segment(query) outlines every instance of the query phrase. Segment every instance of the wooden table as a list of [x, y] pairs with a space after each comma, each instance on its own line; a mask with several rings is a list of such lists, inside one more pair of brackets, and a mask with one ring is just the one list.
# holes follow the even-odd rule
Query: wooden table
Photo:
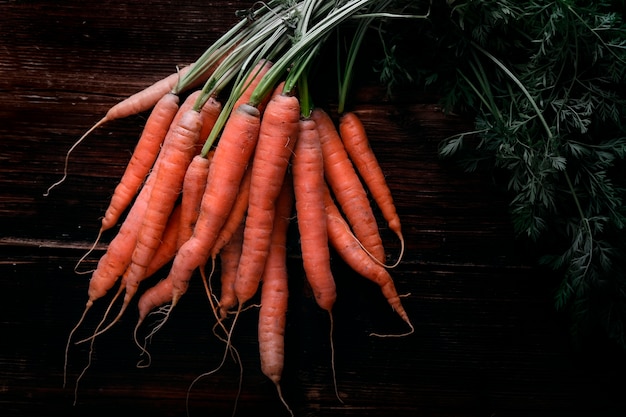
[[[194, 378], [218, 365], [224, 346], [210, 333], [213, 322], [200, 280], [196, 279], [168, 323], [151, 341], [152, 365], [144, 370], [135, 367], [140, 355], [132, 340], [133, 306], [122, 322], [96, 340], [92, 364], [73, 394], [77, 377], [87, 362], [89, 344], [70, 346], [67, 386], [63, 387], [64, 350], [67, 337], [83, 310], [89, 275], [74, 273], [74, 266], [94, 240], [105, 205], [128, 160], [147, 114], [142, 114], [108, 124], [95, 132], [70, 155], [68, 179], [44, 198], [46, 188], [61, 177], [66, 150], [114, 103], [194, 59], [235, 21], [234, 12], [252, 2], [156, 1], [18, 1], [0, 2], [0, 251], [0, 280], [5, 301], [0, 305], [0, 416], [108, 416], [119, 411], [159, 417], [184, 415], [187, 389]], [[339, 293], [335, 314], [335, 354], [338, 389], [344, 404], [335, 399], [329, 360], [328, 317], [317, 308], [302, 282], [301, 263], [296, 250], [290, 250], [291, 298], [287, 332], [287, 356], [283, 384], [286, 398], [298, 416], [622, 416], [626, 404], [617, 383], [626, 371], [625, 355], [599, 336], [578, 349], [570, 343], [565, 320], [553, 310], [552, 296], [560, 278], [535, 266], [532, 251], [514, 239], [507, 212], [507, 200], [486, 175], [463, 173], [437, 158], [439, 140], [471, 128], [471, 120], [443, 115], [434, 98], [408, 91], [388, 101], [379, 86], [358, 83], [351, 106], [363, 119], [398, 204], [407, 242], [405, 260], [392, 272], [416, 331], [405, 338], [374, 338], [369, 333], [403, 331], [403, 323], [390, 311], [378, 288], [347, 269], [337, 258], [333, 262]], [[237, 416], [287, 416], [271, 383], [259, 370], [254, 311], [242, 318], [233, 340], [242, 358], [244, 374]], [[230, 416], [236, 397], [239, 369], [230, 359], [222, 369], [196, 383], [188, 398], [191, 415]], [[80, 269], [92, 268], [112, 234], [107, 236]], [[89, 315], [84, 328], [94, 328], [105, 302]], [[386, 234], [389, 253], [397, 253], [397, 242]]]

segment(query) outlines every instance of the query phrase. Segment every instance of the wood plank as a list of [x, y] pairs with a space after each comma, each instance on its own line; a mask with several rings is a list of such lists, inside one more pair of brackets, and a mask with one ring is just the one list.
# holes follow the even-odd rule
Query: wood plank
[[[234, 21], [234, 11], [253, 2], [118, 1], [62, 1], [3, 2], [0, 22], [3, 35], [0, 63], [0, 279], [7, 300], [0, 307], [3, 334], [0, 355], [0, 406], [2, 416], [88, 415], [103, 416], [122, 410], [158, 417], [184, 415], [187, 388], [196, 376], [218, 365], [224, 346], [210, 333], [214, 322], [198, 276], [166, 326], [151, 340], [152, 366], [138, 370], [139, 351], [133, 341], [134, 309], [119, 324], [97, 340], [93, 363], [78, 387], [77, 405], [73, 406], [75, 380], [87, 362], [88, 344], [70, 346], [68, 384], [63, 388], [63, 359], [66, 339], [85, 306], [88, 274], [76, 274], [73, 268], [94, 240], [103, 210], [140, 133], [146, 113], [98, 128], [70, 157], [68, 179], [44, 198], [44, 191], [62, 175], [65, 153], [76, 139], [114, 103], [195, 58]], [[388, 101], [379, 85], [359, 84], [351, 106], [363, 119], [395, 197], [404, 226], [408, 249], [403, 263], [392, 272], [416, 331], [406, 338], [375, 338], [370, 332], [401, 332], [406, 327], [389, 309], [378, 288], [353, 273], [335, 256], [333, 260], [339, 295], [334, 317], [337, 381], [344, 404], [337, 402], [332, 387], [328, 317], [316, 307], [304, 283], [295, 230], [291, 232], [289, 263], [291, 280], [284, 387], [286, 398], [299, 416], [551, 416], [621, 416], [626, 404], [617, 382], [626, 370], [625, 355], [600, 337], [578, 351], [570, 342], [566, 323], [553, 309], [552, 296], [559, 278], [533, 264], [532, 252], [514, 239], [507, 212], [507, 199], [485, 175], [463, 173], [438, 159], [437, 146], [442, 138], [471, 128], [471, 120], [443, 114], [432, 97], [411, 90]], [[271, 383], [259, 371], [254, 310], [242, 318], [234, 338], [246, 371], [237, 416], [286, 415]], [[236, 398], [239, 367], [229, 361], [223, 369], [201, 380], [190, 393], [190, 414], [230, 415]], [[79, 336], [88, 336], [107, 304], [102, 302], [90, 314]], [[110, 232], [79, 270], [92, 269], [114, 232]], [[383, 227], [390, 257], [397, 253], [398, 243]]]

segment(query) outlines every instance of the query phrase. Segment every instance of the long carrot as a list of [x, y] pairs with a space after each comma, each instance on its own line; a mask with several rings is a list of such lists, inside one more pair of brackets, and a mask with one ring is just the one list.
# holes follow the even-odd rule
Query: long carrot
[[178, 248], [191, 237], [193, 233], [193, 229], [198, 216], [201, 201], [207, 182], [209, 169], [213, 155], [212, 151], [206, 158], [200, 155], [195, 155], [188, 167], [183, 180], [182, 187], [180, 225], [178, 239]]
[[367, 252], [381, 263], [385, 261], [384, 249], [377, 222], [363, 185], [354, 168], [341, 141], [339, 134], [330, 116], [322, 108], [314, 108], [310, 116], [317, 123], [324, 160], [324, 170], [326, 179], [355, 234]]
[[170, 272], [164, 281], [173, 281], [161, 285], [172, 285], [172, 306], [176, 305], [181, 296], [186, 292], [189, 280], [194, 270], [207, 261], [210, 250], [235, 201], [238, 189], [258, 139], [260, 123], [260, 114], [257, 108], [244, 104], [237, 108], [230, 116], [218, 143], [209, 171], [209, 177], [201, 205], [200, 213], [191, 238], [181, 246], [175, 258]]
[[261, 306], [259, 310], [258, 329], [258, 336], [261, 367], [262, 372], [275, 384], [280, 399], [291, 414], [293, 413], [283, 397], [280, 383], [284, 365], [286, 316], [288, 304], [288, 277], [286, 261], [287, 255], [287, 233], [293, 206], [293, 191], [291, 182], [288, 176], [276, 201], [276, 210], [272, 232], [270, 246], [262, 277], [261, 296]]
[[[156, 181], [156, 177], [163, 159], [164, 152], [161, 150], [146, 181], [145, 185], [141, 188], [139, 195], [132, 206], [115, 238], [110, 243], [105, 254], [100, 259], [90, 281], [88, 305], [105, 294], [115, 283], [124, 272], [130, 263], [137, 240], [138, 233], [145, 214], [152, 189]], [[198, 93], [192, 93], [181, 105], [168, 128], [168, 134], [171, 126], [180, 122], [182, 115], [190, 109]]]
[[299, 137], [295, 146], [292, 171], [296, 205], [296, 211], [303, 265], [307, 280], [313, 291], [317, 304], [326, 311], [331, 311], [336, 299], [336, 288], [330, 264], [330, 255], [326, 225], [326, 214], [324, 206], [324, 191], [325, 187], [322, 152], [316, 122], [311, 119], [302, 119], [300, 123]]
[[125, 294], [124, 305], [126, 305], [134, 294], [140, 281], [145, 278], [146, 270], [154, 253], [157, 249], [166, 224], [181, 190], [183, 181], [187, 168], [191, 161], [202, 123], [199, 113], [191, 109], [183, 114], [179, 122], [173, 129], [166, 139], [163, 150], [164, 152], [163, 160], [158, 170], [155, 182], [144, 217], [128, 273], [125, 277]]
[[297, 97], [283, 94], [273, 95], [263, 114], [258, 142], [254, 155], [248, 208], [244, 231], [244, 238], [240, 263], [235, 284], [235, 290], [240, 307], [256, 293], [270, 245], [275, 209], [275, 202], [280, 192], [297, 137], [300, 109]]
[[299, 232], [303, 266], [306, 278], [312, 290], [318, 305], [329, 313], [330, 324], [331, 364], [336, 397], [342, 402], [337, 389], [334, 361], [334, 344], [333, 340], [334, 322], [332, 311], [337, 296], [335, 280], [331, 269], [324, 198], [327, 188], [324, 178], [323, 165], [323, 158], [317, 125], [313, 119], [307, 118], [300, 120], [299, 138], [295, 146], [292, 171], [296, 206], [297, 223]]
[[410, 331], [404, 335], [412, 333], [414, 328], [402, 304], [394, 283], [387, 269], [372, 259], [364, 250], [349, 230], [349, 226], [343, 218], [338, 208], [332, 199], [330, 192], [326, 190], [324, 199], [327, 216], [327, 228], [330, 243], [345, 262], [349, 266], [356, 272], [379, 285], [384, 296], [395, 311], [410, 327]]
[[401, 222], [396, 210], [392, 194], [385, 178], [384, 174], [370, 145], [366, 131], [360, 118], [353, 112], [345, 112], [340, 119], [339, 128], [340, 135], [347, 152], [376, 203], [380, 209], [383, 216], [387, 222], [389, 227], [398, 237], [401, 243], [402, 249], [398, 261], [402, 258], [402, 254], [404, 246], [404, 240], [401, 229]]
[[129, 205], [139, 190], [156, 159], [164, 139], [178, 109], [179, 97], [170, 93], [165, 95], [158, 101], [147, 120], [139, 140], [124, 173], [115, 189], [102, 221], [101, 231], [103, 231], [113, 227], [123, 212]]
[[91, 338], [95, 337], [111, 328], [122, 316], [136, 292], [141, 281], [148, 277], [147, 271], [154, 255], [159, 247], [170, 216], [173, 210], [180, 191], [186, 170], [193, 156], [194, 149], [201, 126], [201, 121], [199, 113], [190, 108], [178, 120], [177, 125], [172, 128], [165, 139], [154, 180], [140, 226], [137, 231], [137, 237], [128, 267], [124, 272], [120, 286], [125, 292], [123, 302], [117, 315], [108, 326], [94, 333]]

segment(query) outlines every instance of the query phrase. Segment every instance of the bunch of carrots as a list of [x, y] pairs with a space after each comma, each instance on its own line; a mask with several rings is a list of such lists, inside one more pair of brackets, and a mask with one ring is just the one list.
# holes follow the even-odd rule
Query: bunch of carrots
[[[100, 234], [121, 224], [91, 276], [84, 313], [68, 337], [68, 345], [93, 304], [117, 286], [101, 321], [87, 341], [92, 341], [118, 321], [137, 294], [139, 315], [134, 334], [137, 345], [147, 354], [144, 343], [138, 342], [138, 329], [151, 312], [166, 313], [147, 339], [164, 324], [172, 310], [180, 301], [198, 271], [220, 330], [228, 351], [235, 352], [229, 340], [238, 317], [256, 295], [260, 295], [258, 330], [261, 371], [276, 384], [280, 398], [290, 411], [279, 390], [284, 354], [284, 335], [288, 300], [287, 229], [291, 221], [296, 221], [305, 277], [320, 308], [328, 312], [332, 323], [332, 311], [337, 295], [331, 264], [331, 247], [356, 272], [379, 285], [390, 306], [408, 326], [407, 335], [414, 330], [389, 272], [402, 258], [402, 250], [395, 263], [389, 266], [371, 199], [404, 247], [400, 221], [383, 173], [369, 144], [363, 124], [355, 113], [342, 111], [338, 126], [324, 110], [313, 105], [306, 76], [328, 34], [346, 21], [360, 15], [353, 44], [357, 50], [365, 28], [392, 2], [367, 0], [314, 0], [290, 1], [277, 0], [256, 4], [244, 12], [244, 18], [193, 63], [116, 105], [74, 145], [105, 122], [149, 110], [150, 114], [133, 154], [102, 219]], [[167, 266], [167, 277], [140, 293], [140, 283]], [[123, 300], [116, 316], [107, 323], [107, 317], [120, 296]], [[211, 278], [219, 270], [219, 292], [212, 290]]]

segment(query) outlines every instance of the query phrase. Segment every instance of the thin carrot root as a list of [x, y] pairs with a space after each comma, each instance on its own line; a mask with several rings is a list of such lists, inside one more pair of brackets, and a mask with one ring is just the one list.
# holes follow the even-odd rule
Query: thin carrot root
[[329, 334], [329, 338], [331, 354], [331, 368], [332, 374], [333, 384], [335, 395], [339, 402], [343, 404], [344, 402], [339, 393], [337, 379], [335, 361], [335, 357], [334, 334], [334, 319], [332, 314], [329, 310], [329, 321], [330, 325]]
[[187, 415], [189, 415], [189, 399], [191, 391], [196, 383], [197, 383], [202, 379], [207, 377], [219, 371], [225, 363], [229, 353], [236, 358], [236, 361], [239, 365], [240, 374], [239, 375], [239, 384], [234, 406], [233, 415], [234, 416], [242, 388], [243, 372], [243, 366], [238, 351], [232, 344], [231, 339], [241, 308], [239, 308], [236, 313], [232, 323], [231, 328], [227, 330], [227, 336], [225, 342], [225, 346], [224, 353], [220, 362], [214, 369], [205, 372], [197, 376], [190, 384], [187, 390], [186, 399], [186, 407]]
[[63, 183], [66, 179], [68, 175], [68, 169], [69, 159], [70, 155], [79, 144], [90, 134], [95, 130], [110, 120], [106, 115], [95, 124], [78, 139], [70, 148], [67, 152], [65, 156], [63, 174], [61, 178], [50, 186], [43, 195], [45, 197], [49, 196], [52, 189], [58, 186]]
[[170, 305], [165, 305], [160, 307], [156, 310], [151, 312], [148, 316], [157, 315], [162, 316], [155, 324], [149, 332], [144, 338], [144, 343], [140, 345], [137, 333], [144, 320], [142, 317], [136, 323], [133, 333], [133, 339], [136, 345], [141, 350], [140, 356], [146, 356], [146, 359], [140, 359], [136, 365], [137, 368], [148, 368], [151, 364], [151, 355], [147, 349], [147, 345], [155, 334], [159, 331], [169, 318], [172, 309]]
[[410, 328], [410, 330], [406, 332], [402, 333], [392, 334], [384, 334], [373, 332], [370, 333], [370, 336], [378, 337], [382, 338], [399, 337], [405, 337], [410, 335], [414, 333], [415, 330], [413, 325], [411, 325], [413, 324], [409, 322], [407, 323]]
[[69, 333], [64, 352], [63, 380], [63, 388], [67, 387], [66, 386], [67, 380], [67, 371], [69, 355], [69, 350], [73, 336], [78, 329], [79, 329], [92, 305], [92, 303], [88, 303], [84, 309], [82, 314], [78, 321]]
[[107, 331], [115, 325], [120, 319], [125, 309], [124, 304], [116, 317], [104, 328], [100, 329], [104, 323], [113, 305], [123, 291], [124, 287], [121, 285], [119, 289], [116, 293], [111, 300], [103, 316], [101, 321], [92, 335], [86, 338], [80, 340], [75, 343], [78, 345], [94, 339]]
[[91, 365], [93, 356], [95, 341], [97, 335], [100, 334], [99, 331], [100, 327], [104, 324], [112, 306], [114, 302], [121, 292], [122, 291], [118, 291], [111, 301], [104, 314], [101, 320], [96, 327], [92, 336], [86, 339], [76, 342], [76, 344], [82, 343], [85, 341], [90, 340], [90, 345], [88, 355], [88, 360], [86, 364], [77, 378], [75, 383], [74, 394], [74, 405], [76, 405], [78, 397], [78, 390], [79, 384], [82, 379]]

